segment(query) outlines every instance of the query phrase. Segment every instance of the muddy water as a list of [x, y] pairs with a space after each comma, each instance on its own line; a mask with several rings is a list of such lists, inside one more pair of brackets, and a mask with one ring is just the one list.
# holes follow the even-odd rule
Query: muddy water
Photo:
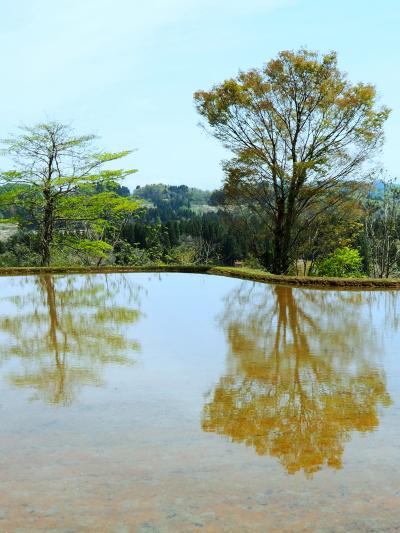
[[400, 295], [394, 292], [323, 291], [263, 285], [226, 278], [184, 274], [119, 274], [87, 276], [0, 278], [0, 532], [77, 531], [121, 532], [240, 531], [284, 532], [289, 531], [353, 532], [400, 531]]

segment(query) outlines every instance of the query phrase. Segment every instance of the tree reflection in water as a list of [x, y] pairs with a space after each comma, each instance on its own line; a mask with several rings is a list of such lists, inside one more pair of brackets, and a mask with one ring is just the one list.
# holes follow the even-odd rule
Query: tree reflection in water
[[[9, 299], [19, 312], [13, 316], [1, 317], [0, 330], [6, 336], [0, 347], [0, 360], [19, 359], [22, 363], [22, 371], [13, 372], [7, 377], [14, 386], [30, 388], [36, 391], [31, 399], [38, 399], [49, 404], [69, 405], [76, 401], [81, 389], [87, 385], [102, 385], [102, 369], [109, 364], [130, 365], [134, 363], [131, 353], [139, 350], [138, 343], [127, 338], [126, 327], [140, 319], [139, 299], [141, 288], [131, 283], [125, 276], [59, 276], [42, 275], [35, 278], [27, 278], [23, 281], [32, 289], [25, 295]], [[123, 288], [123, 305], [118, 303], [118, 295]]]
[[202, 430], [228, 436], [232, 441], [254, 447], [257, 454], [275, 456], [291, 475], [302, 469], [307, 476], [311, 476], [325, 465], [337, 469], [341, 469], [344, 443], [349, 440], [352, 431], [366, 432], [374, 430], [379, 424], [379, 406], [390, 406], [391, 400], [387, 392], [384, 371], [373, 360], [379, 348], [377, 339], [366, 316], [362, 316], [362, 308], [373, 304], [378, 293], [303, 290], [280, 286], [273, 287], [246, 282], [228, 295], [220, 324], [226, 333], [228, 342], [227, 371], [210, 394], [209, 402], [203, 407]]

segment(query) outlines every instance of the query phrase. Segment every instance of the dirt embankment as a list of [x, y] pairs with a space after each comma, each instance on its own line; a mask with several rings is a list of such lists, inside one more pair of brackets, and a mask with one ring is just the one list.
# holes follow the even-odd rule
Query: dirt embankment
[[266, 283], [290, 285], [300, 287], [369, 289], [373, 288], [380, 289], [400, 289], [400, 279], [353, 278], [327, 278], [274, 275], [263, 271], [244, 268], [195, 265], [184, 266], [180, 265], [167, 265], [163, 266], [136, 267], [126, 266], [82, 267], [18, 267], [0, 268], [0, 276], [30, 275], [45, 274], [86, 274], [128, 272], [169, 272], [194, 273], [225, 276]]

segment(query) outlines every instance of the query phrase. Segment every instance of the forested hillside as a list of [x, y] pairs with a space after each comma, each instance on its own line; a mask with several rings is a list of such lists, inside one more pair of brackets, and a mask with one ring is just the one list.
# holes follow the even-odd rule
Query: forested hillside
[[[249, 211], [228, 205], [223, 190], [205, 191], [183, 185], [173, 187], [162, 183], [135, 188], [132, 192], [125, 186], [118, 186], [112, 191], [120, 197], [141, 201], [136, 211], [126, 218], [110, 253], [105, 257], [94, 250], [77, 251], [73, 259], [67, 247], [63, 253], [58, 253], [53, 265], [80, 264], [114, 263], [122, 265], [179, 264], [216, 264], [233, 265], [236, 261], [255, 268], [265, 268], [272, 253], [272, 245], [268, 246], [268, 232], [261, 220]], [[396, 274], [400, 267], [398, 253], [400, 230], [400, 194], [397, 186], [384, 180], [372, 184], [361, 196], [345, 206], [334, 208], [316, 225], [307, 234], [290, 269], [291, 274], [348, 275], [367, 274], [382, 277]], [[20, 210], [13, 206], [3, 206], [0, 216], [11, 221], [18, 212], [21, 217], [19, 226], [15, 223], [3, 223], [0, 227], [0, 260], [2, 266], [19, 266], [39, 264], [37, 226]], [[1, 186], [0, 195], [5, 195], [13, 187]], [[97, 186], [96, 192], [104, 192], [106, 188]]]

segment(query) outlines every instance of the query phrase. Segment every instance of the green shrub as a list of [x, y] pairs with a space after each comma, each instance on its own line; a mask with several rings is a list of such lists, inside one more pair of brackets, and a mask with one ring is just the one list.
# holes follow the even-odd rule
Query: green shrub
[[362, 277], [362, 259], [358, 250], [347, 247], [337, 249], [326, 258], [318, 262], [315, 266], [312, 275], [326, 277]]

